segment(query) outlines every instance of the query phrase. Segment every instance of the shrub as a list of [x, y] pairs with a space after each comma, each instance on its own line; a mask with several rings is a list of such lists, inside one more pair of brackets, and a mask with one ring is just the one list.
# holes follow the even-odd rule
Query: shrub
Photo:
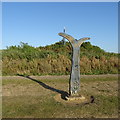
[[[21, 41], [21, 44], [17, 46], [11, 46], [6, 48], [8, 49], [3, 50], [2, 57], [2, 62], [3, 66], [2, 67], [2, 71], [3, 75], [14, 75], [19, 74], [38, 75], [45, 75], [49, 74], [53, 75], [70, 74], [71, 68], [72, 48], [70, 43], [68, 42], [64, 45], [60, 42], [58, 42], [54, 44], [43, 47], [40, 47], [36, 48], [31, 46], [26, 43], [22, 43]], [[90, 42], [86, 42], [84, 43], [83, 43], [80, 49], [81, 49], [80, 56], [80, 70], [81, 74], [99, 74], [114, 73], [118, 73], [119, 64], [118, 60], [119, 56], [118, 55], [120, 54], [112, 53], [108, 53], [96, 46], [91, 45], [91, 43]]]

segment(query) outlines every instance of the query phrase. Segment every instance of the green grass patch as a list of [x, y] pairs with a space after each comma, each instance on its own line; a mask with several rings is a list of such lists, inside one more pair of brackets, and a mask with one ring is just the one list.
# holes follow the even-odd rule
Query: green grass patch
[[118, 107], [117, 109], [118, 104], [118, 100], [117, 97], [113, 96], [112, 97], [110, 96], [108, 97], [100, 95], [101, 96], [95, 96], [96, 100], [95, 103], [81, 106], [79, 105], [74, 106], [68, 105], [63, 105], [63, 104], [56, 101], [50, 96], [42, 97], [37, 96], [35, 97], [30, 96], [28, 97], [24, 96], [14, 97], [3, 97], [3, 118], [26, 118], [32, 117], [31, 118], [68, 118], [81, 118], [86, 117], [90, 118], [95, 117], [112, 117], [116, 116], [117, 118], [118, 111]]

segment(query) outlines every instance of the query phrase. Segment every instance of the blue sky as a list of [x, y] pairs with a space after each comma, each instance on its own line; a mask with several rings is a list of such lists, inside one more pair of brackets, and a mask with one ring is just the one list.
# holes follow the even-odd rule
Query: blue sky
[[7, 45], [8, 46], [15, 45], [19, 45], [21, 41], [22, 42], [27, 43], [35, 47], [49, 45], [59, 41], [62, 39], [58, 34], [58, 33], [63, 31], [63, 28], [65, 25], [66, 29], [66, 33], [71, 35], [75, 38], [78, 39], [84, 37], [88, 37], [92, 38], [90, 40], [91, 44], [101, 47], [103, 49], [108, 52], [118, 52], [118, 3], [116, 2], [62, 2], [15, 2], [7, 3], [9, 2], [3, 2], [2, 5], [2, 37], [3, 49], [5, 49]]

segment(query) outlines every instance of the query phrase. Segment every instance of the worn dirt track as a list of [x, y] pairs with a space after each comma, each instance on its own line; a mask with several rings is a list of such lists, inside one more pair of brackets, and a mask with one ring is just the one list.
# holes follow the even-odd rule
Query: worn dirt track
[[[55, 76], [51, 75], [47, 75], [43, 76], [29, 76], [36, 79], [60, 79], [58, 78], [64, 79], [62, 78], [66, 79], [65, 78], [67, 79], [71, 76], [69, 75], [62, 75], [58, 76], [54, 75]], [[88, 78], [101, 77], [109, 77], [120, 76], [117, 74], [103, 74], [101, 75], [80, 75], [81, 78], [85, 77], [83, 78], [87, 78], [90, 77]], [[2, 80], [7, 79], [21, 79], [21, 76], [2, 76]], [[26, 79], [25, 77], [24, 79]]]

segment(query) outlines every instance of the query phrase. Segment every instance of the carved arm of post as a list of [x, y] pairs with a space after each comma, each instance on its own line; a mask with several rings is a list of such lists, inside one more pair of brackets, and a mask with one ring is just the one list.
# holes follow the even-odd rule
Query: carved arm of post
[[79, 66], [80, 58], [80, 47], [82, 43], [86, 40], [91, 39], [87, 37], [86, 38], [82, 38], [78, 40], [75, 39], [71, 36], [67, 34], [63, 33], [59, 33], [59, 35], [65, 38], [71, 43], [73, 50], [72, 64], [72, 68], [69, 85], [69, 92], [70, 96], [77, 96], [79, 91], [80, 91], [80, 64]]
[[72, 44], [74, 43], [74, 38], [71, 36], [67, 34], [63, 33], [59, 33], [59, 35], [65, 38]]
[[81, 45], [84, 41], [91, 39], [88, 37], [84, 37], [86, 38], [82, 38], [78, 40], [78, 43], [80, 47]]

